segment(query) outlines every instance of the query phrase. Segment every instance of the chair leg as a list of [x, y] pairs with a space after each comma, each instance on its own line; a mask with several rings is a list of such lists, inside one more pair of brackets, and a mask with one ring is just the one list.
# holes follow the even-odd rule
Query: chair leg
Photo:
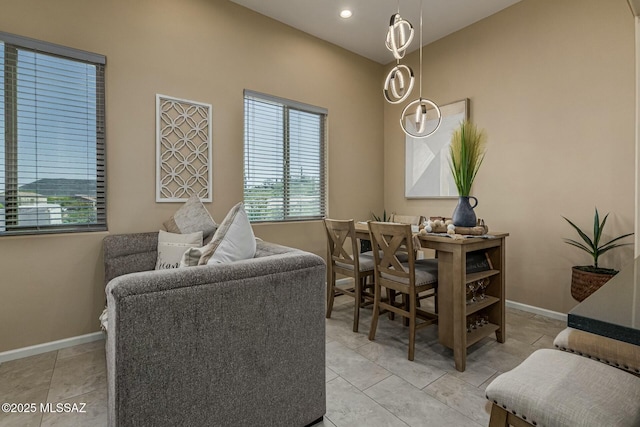
[[[409, 299], [407, 294], [403, 294], [402, 296], [403, 304], [405, 311], [409, 312], [410, 310], [410, 304]], [[410, 323], [408, 317], [403, 317], [403, 326], [408, 327]]]
[[371, 327], [369, 333], [369, 340], [374, 340], [376, 332], [379, 314], [381, 297], [381, 287], [376, 280], [376, 282], [374, 285], [374, 300], [372, 320]]
[[507, 411], [498, 405], [492, 404], [491, 414], [490, 416], [489, 427], [509, 427], [508, 420], [508, 415]]
[[409, 349], [408, 360], [412, 361], [414, 360], [415, 348], [416, 321], [416, 295], [417, 294], [413, 293], [407, 297], [409, 297], [409, 305], [410, 303], [409, 312]]
[[[387, 289], [387, 293], [390, 305], [394, 305], [396, 297], [395, 290], [391, 289]], [[391, 321], [395, 319], [395, 313], [389, 310], [388, 317]]]
[[334, 302], [335, 284], [335, 274], [329, 265], [327, 269], [327, 305], [326, 318], [330, 318], [331, 316], [333, 306]]
[[354, 278], [354, 291], [355, 295], [354, 308], [354, 313], [353, 332], [358, 332], [359, 322], [359, 311], [361, 303], [362, 291], [362, 278], [357, 275]]

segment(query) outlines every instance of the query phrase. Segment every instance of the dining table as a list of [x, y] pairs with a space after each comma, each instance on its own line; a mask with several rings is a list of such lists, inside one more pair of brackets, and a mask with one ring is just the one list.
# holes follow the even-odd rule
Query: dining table
[[[438, 262], [437, 305], [438, 313], [438, 339], [441, 344], [453, 350], [453, 357], [456, 370], [463, 372], [466, 367], [467, 349], [482, 339], [495, 333], [496, 340], [502, 344], [506, 339], [505, 320], [505, 283], [506, 275], [505, 248], [506, 238], [510, 234], [505, 232], [493, 232], [479, 236], [449, 235], [445, 233], [418, 233], [421, 248], [435, 250]], [[488, 261], [488, 268], [481, 271], [468, 272], [467, 255], [475, 252], [484, 253]], [[475, 284], [484, 279], [489, 283], [484, 292], [483, 298], [469, 298]], [[359, 222], [355, 224], [356, 237], [362, 240], [370, 240], [368, 224]]]

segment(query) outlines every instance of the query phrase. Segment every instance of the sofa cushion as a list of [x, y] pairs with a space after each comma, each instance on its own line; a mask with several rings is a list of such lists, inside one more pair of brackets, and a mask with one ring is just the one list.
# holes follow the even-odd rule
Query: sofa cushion
[[217, 225], [207, 210], [202, 203], [197, 195], [192, 195], [184, 204], [170, 219], [163, 223], [164, 226], [168, 232], [183, 234], [193, 233], [198, 231], [202, 231], [205, 240], [212, 235], [217, 230]]
[[158, 252], [156, 265], [155, 269], [158, 270], [176, 268], [180, 267], [180, 262], [185, 251], [189, 248], [202, 246], [203, 240], [203, 235], [202, 231], [188, 234], [176, 234], [160, 230], [158, 237]]
[[215, 233], [211, 242], [202, 249], [202, 255], [199, 261], [199, 265], [223, 263], [253, 258], [256, 251], [256, 243], [254, 234], [242, 201], [231, 209]]

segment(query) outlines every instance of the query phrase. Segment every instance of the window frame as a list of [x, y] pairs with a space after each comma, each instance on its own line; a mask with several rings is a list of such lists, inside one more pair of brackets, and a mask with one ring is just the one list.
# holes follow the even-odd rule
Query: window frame
[[[3, 72], [4, 92], [3, 102], [5, 111], [5, 138], [4, 142], [5, 164], [4, 190], [5, 198], [5, 211], [4, 230], [0, 230], [0, 237], [9, 236], [107, 231], [106, 168], [106, 133], [105, 76], [106, 56], [4, 32], [0, 32], [0, 42], [4, 44]], [[39, 224], [31, 226], [21, 226], [17, 224], [19, 212], [19, 188], [18, 175], [21, 169], [18, 165], [18, 129], [17, 125], [19, 118], [17, 96], [18, 81], [17, 74], [18, 70], [17, 54], [21, 51], [47, 55], [94, 66], [96, 70], [95, 117], [96, 184], [95, 221], [90, 223]], [[9, 67], [13, 67], [12, 77], [7, 78], [7, 61]], [[34, 165], [39, 165], [37, 160]]]
[[[243, 141], [243, 198], [246, 206], [247, 174], [247, 130], [248, 126], [247, 107], [247, 99], [252, 99], [281, 106], [283, 110], [283, 117], [281, 125], [282, 137], [282, 152], [284, 153], [282, 161], [283, 189], [283, 213], [282, 218], [274, 219], [250, 219], [250, 223], [278, 223], [322, 220], [326, 217], [328, 209], [328, 177], [327, 173], [328, 125], [328, 109], [251, 90], [245, 89], [243, 95], [243, 110], [244, 114]], [[290, 184], [292, 177], [290, 167], [289, 147], [291, 140], [289, 133], [290, 115], [291, 110], [318, 115], [320, 121], [319, 128], [320, 135], [318, 164], [319, 168], [320, 201], [318, 207], [320, 211], [319, 215], [295, 216], [287, 214], [291, 199], [289, 192]]]

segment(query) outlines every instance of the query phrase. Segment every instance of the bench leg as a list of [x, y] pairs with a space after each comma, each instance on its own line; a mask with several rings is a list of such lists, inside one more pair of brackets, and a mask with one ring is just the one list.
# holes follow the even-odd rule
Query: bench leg
[[489, 427], [509, 427], [508, 420], [508, 412], [504, 409], [496, 404], [492, 404], [492, 406], [490, 418]]
[[511, 426], [516, 427], [532, 427], [532, 424], [525, 421], [498, 405], [492, 404], [491, 414], [490, 418], [489, 427], [507, 427]]

